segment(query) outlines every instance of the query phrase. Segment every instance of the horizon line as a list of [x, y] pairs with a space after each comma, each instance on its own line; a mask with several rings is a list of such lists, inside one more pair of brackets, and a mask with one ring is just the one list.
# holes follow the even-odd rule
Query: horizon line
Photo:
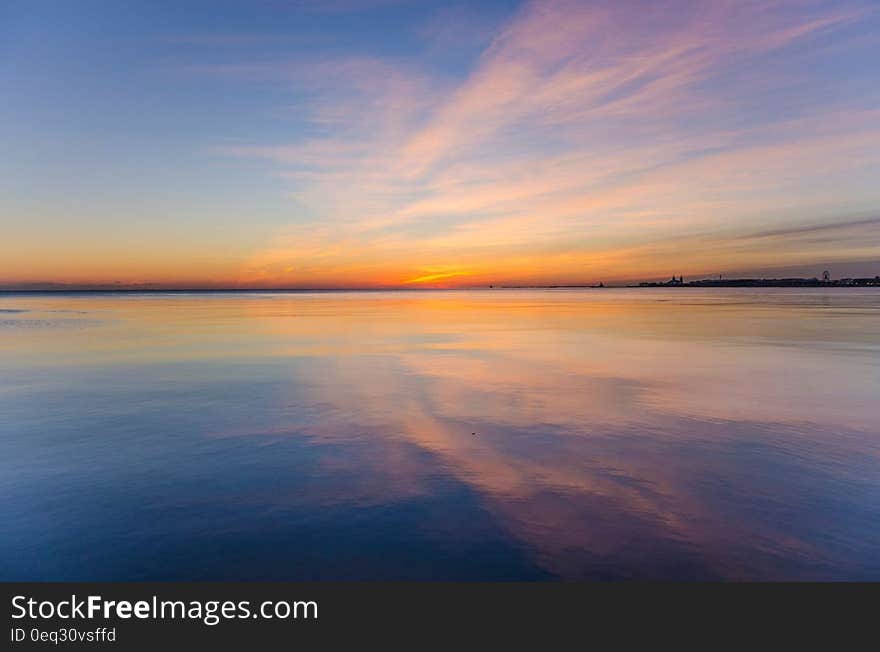
[[[515, 289], [636, 289], [663, 287], [701, 287], [705, 288], [724, 287], [727, 283], [746, 282], [819, 281], [819, 277], [733, 277], [722, 279], [711, 277], [696, 278], [686, 283], [671, 284], [667, 282], [645, 281], [623, 283], [527, 284], [498, 284], [444, 287], [440, 286], [428, 287], [396, 286], [374, 287], [220, 287], [160, 287], [85, 285], [79, 286], [49, 285], [42, 287], [0, 286], [0, 293], [11, 294], [82, 293], [230, 293], [315, 292], [386, 292], [390, 291], [411, 292], [494, 290]], [[843, 280], [878, 279], [880, 275], [873, 276], [847, 277], [829, 280], [823, 287], [850, 287], [838, 283]], [[715, 286], [716, 280], [724, 284]]]

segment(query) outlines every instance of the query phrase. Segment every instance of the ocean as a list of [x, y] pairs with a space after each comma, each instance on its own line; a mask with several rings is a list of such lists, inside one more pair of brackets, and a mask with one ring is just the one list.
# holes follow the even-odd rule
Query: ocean
[[620, 288], [363, 292], [0, 293], [0, 580], [880, 580], [880, 289]]

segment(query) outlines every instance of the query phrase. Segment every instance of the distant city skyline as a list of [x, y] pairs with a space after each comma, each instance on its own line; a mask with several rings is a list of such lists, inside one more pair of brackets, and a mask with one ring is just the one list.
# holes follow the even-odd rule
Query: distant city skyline
[[880, 272], [880, 109], [880, 6], [865, 1], [691, 2], [397, 2], [390, 0], [311, 2], [8, 2], [0, 11], [0, 149], [0, 287], [399, 288], [606, 283], [728, 276], [873, 277]]

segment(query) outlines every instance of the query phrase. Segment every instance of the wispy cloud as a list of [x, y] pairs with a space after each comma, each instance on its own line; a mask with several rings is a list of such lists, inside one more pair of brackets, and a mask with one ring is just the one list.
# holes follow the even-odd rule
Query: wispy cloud
[[[241, 283], [392, 285], [419, 283], [553, 280], [558, 282], [631, 277], [674, 263], [678, 272], [799, 258], [815, 253], [802, 237], [782, 238], [743, 254], [743, 241], [731, 224], [754, 230], [761, 224], [785, 224], [775, 231], [801, 236], [798, 224], [874, 206], [880, 199], [872, 171], [880, 164], [880, 93], [867, 90], [850, 96], [816, 92], [817, 85], [835, 85], [818, 69], [844, 45], [825, 51], [815, 45], [877, 17], [862, 3], [780, 2], [734, 2], [586, 3], [531, 2], [499, 26], [465, 77], [439, 73], [415, 59], [352, 56], [308, 61], [202, 66], [197, 71], [288, 83], [306, 97], [296, 108], [311, 124], [310, 137], [290, 142], [219, 148], [224, 154], [265, 159], [275, 164], [295, 200], [290, 223], [241, 269]], [[829, 244], [841, 258], [863, 254], [865, 247], [845, 238]], [[711, 233], [713, 252], [690, 249], [695, 233]]]
[[464, 276], [468, 276], [468, 272], [458, 271], [450, 271], [446, 272], [440, 272], [423, 275], [421, 276], [403, 281], [404, 284], [419, 284], [430, 283]]

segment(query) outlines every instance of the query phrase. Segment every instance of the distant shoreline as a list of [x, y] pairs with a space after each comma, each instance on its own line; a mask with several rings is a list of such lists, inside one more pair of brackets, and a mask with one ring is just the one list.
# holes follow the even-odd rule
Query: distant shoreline
[[829, 280], [795, 278], [777, 279], [705, 279], [694, 281], [684, 282], [683, 279], [664, 282], [644, 282], [632, 287], [646, 288], [653, 287], [690, 287], [713, 288], [740, 287], [810, 287], [823, 288], [856, 287], [880, 287], [880, 276], [861, 278], [849, 278]]
[[294, 293], [311, 294], [357, 292], [367, 293], [390, 292], [437, 292], [487, 290], [574, 289], [632, 289], [687, 288], [719, 289], [734, 288], [809, 288], [826, 289], [880, 287], [880, 278], [846, 279], [828, 282], [779, 279], [740, 279], [684, 282], [644, 282], [639, 284], [617, 285], [505, 285], [450, 288], [241, 288], [34, 288], [21, 289], [15, 288], [0, 288], [0, 295], [59, 294], [107, 294], [111, 295], [130, 294], [245, 294]]

